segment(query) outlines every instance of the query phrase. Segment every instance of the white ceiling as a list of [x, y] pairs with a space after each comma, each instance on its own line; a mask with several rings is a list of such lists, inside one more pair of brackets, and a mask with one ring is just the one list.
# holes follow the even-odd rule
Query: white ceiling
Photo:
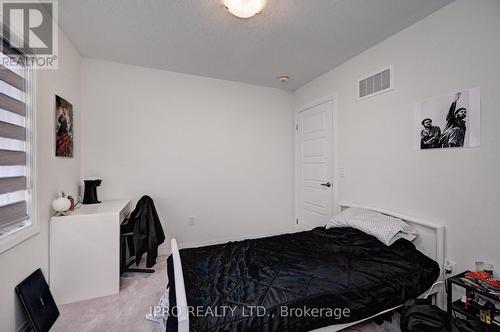
[[[197, 75], [294, 90], [322, 74], [444, 6], [454, 0], [268, 0], [268, 5], [261, 14], [246, 20], [239, 19], [229, 14], [220, 0], [59, 0], [59, 21], [62, 28], [84, 57], [106, 60]], [[280, 74], [289, 74], [291, 78], [285, 85], [275, 78]]]

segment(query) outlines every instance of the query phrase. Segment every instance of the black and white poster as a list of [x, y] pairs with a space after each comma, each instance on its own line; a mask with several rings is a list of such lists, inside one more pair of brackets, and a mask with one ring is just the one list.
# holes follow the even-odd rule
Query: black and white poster
[[480, 146], [480, 87], [459, 91], [455, 91], [448, 94], [436, 97], [417, 103], [415, 110], [415, 133], [416, 149], [429, 149], [452, 148], [475, 147]]

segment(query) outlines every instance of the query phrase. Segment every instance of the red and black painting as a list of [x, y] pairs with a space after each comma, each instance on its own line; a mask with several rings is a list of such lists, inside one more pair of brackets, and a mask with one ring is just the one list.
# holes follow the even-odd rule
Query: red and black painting
[[56, 156], [61, 157], [73, 157], [73, 106], [69, 102], [62, 98], [56, 95], [55, 97], [56, 99], [55, 103], [56, 107], [55, 113], [56, 127]]

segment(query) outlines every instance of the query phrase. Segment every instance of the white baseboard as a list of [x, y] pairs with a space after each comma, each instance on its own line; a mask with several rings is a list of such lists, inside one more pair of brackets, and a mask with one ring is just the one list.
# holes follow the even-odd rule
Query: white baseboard
[[296, 232], [309, 231], [315, 228], [315, 227], [302, 224], [296, 224], [295, 226], [295, 230]]
[[254, 239], [267, 237], [284, 234], [289, 233], [293, 233], [293, 230], [289, 230], [287, 231], [279, 232], [275, 232], [260, 234], [256, 234], [247, 236], [243, 236], [223, 238], [218, 239], [201, 241], [195, 242], [183, 242], [179, 243], [179, 249], [192, 248], [206, 246], [225, 243], [233, 241], [240, 241], [248, 239]]

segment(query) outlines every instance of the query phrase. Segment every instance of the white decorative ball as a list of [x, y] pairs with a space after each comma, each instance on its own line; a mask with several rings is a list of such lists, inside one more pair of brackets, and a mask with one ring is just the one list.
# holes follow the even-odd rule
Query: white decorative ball
[[63, 212], [68, 210], [71, 206], [71, 201], [68, 199], [64, 197], [59, 197], [52, 202], [52, 206], [55, 211], [59, 212]]

